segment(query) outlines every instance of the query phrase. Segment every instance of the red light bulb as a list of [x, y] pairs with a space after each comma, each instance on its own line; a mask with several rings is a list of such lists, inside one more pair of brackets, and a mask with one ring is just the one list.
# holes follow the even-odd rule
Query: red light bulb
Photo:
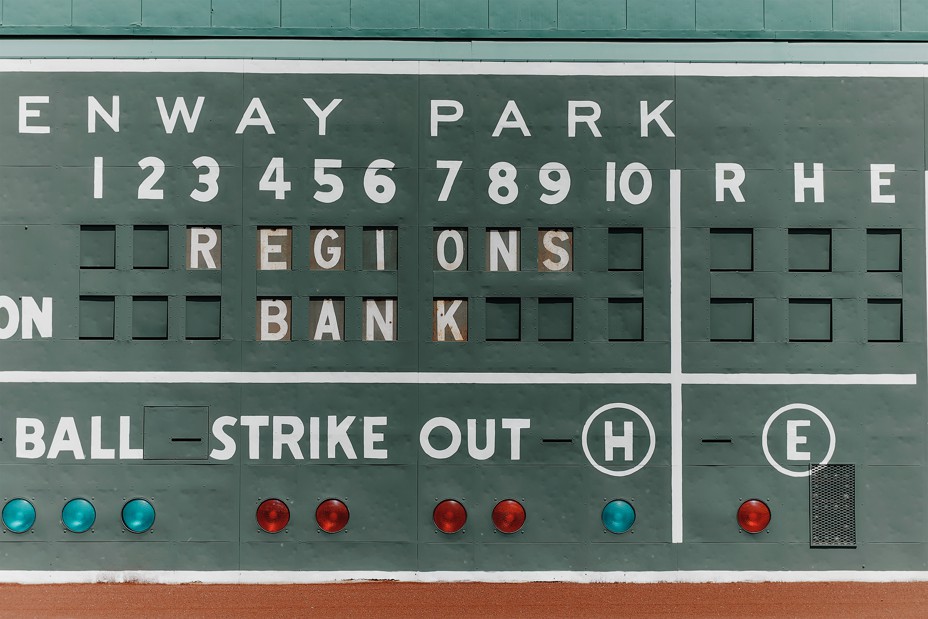
[[769, 507], [763, 502], [757, 499], [751, 499], [743, 503], [739, 508], [737, 514], [737, 519], [740, 527], [745, 531], [753, 534], [761, 532], [769, 525], [771, 518], [771, 513]]
[[524, 507], [518, 502], [514, 500], [508, 499], [499, 502], [494, 508], [492, 514], [492, 519], [496, 527], [500, 532], [509, 534], [517, 532], [524, 524], [526, 517], [526, 513]]
[[448, 534], [452, 534], [462, 529], [466, 522], [467, 516], [464, 506], [456, 500], [448, 499], [440, 502], [435, 508], [433, 512], [433, 520], [437, 528], [441, 531]]
[[260, 504], [256, 513], [257, 524], [265, 531], [269, 533], [276, 533], [284, 529], [288, 524], [290, 517], [290, 513], [289, 509], [285, 503], [278, 499], [267, 499]]

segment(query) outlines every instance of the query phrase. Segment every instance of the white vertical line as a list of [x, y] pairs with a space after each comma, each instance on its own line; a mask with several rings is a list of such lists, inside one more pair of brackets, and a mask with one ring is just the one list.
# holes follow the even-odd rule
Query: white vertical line
[[103, 199], [103, 168], [104, 162], [103, 157], [99, 156], [94, 157], [93, 193], [94, 199]]
[[670, 170], [670, 328], [671, 350], [671, 491], [672, 543], [683, 543], [682, 412], [682, 384], [683, 380], [682, 359], [682, 290], [681, 189], [681, 170]]

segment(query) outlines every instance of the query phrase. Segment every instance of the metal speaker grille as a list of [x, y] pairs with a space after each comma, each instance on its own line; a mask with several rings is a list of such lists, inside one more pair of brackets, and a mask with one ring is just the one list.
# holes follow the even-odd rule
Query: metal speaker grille
[[810, 547], [856, 547], [856, 520], [855, 465], [849, 464], [812, 465], [810, 477]]

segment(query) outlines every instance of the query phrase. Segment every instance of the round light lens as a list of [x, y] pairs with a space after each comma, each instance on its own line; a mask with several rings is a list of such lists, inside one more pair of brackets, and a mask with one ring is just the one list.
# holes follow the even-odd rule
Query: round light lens
[[500, 532], [508, 534], [517, 532], [524, 524], [526, 517], [526, 513], [524, 507], [517, 501], [508, 499], [499, 502], [494, 508], [492, 512], [492, 519], [495, 526]]
[[24, 533], [31, 529], [36, 520], [36, 511], [32, 504], [27, 500], [20, 498], [16, 498], [7, 502], [2, 511], [2, 520], [5, 527], [10, 531], [14, 533]]
[[91, 529], [95, 521], [96, 514], [94, 506], [88, 500], [81, 498], [77, 498], [67, 502], [63, 508], [61, 516], [62, 522], [67, 529], [75, 533], [83, 533]]
[[316, 519], [319, 526], [322, 530], [328, 533], [336, 533], [342, 530], [347, 524], [349, 520], [349, 511], [346, 505], [342, 501], [335, 499], [328, 499], [319, 504], [316, 511]]
[[128, 501], [124, 506], [122, 512], [122, 519], [125, 526], [128, 530], [134, 533], [143, 533], [149, 530], [153, 525], [155, 518], [155, 511], [153, 507], [147, 500], [138, 498]]
[[739, 508], [737, 514], [738, 525], [745, 531], [753, 534], [762, 532], [769, 524], [771, 519], [771, 513], [769, 507], [763, 502], [757, 499], [751, 499], [743, 503]]
[[256, 513], [257, 524], [265, 531], [269, 533], [277, 533], [285, 528], [289, 522], [290, 517], [290, 513], [289, 509], [285, 503], [278, 499], [267, 499], [260, 504]]
[[621, 534], [626, 532], [631, 528], [635, 521], [636, 513], [631, 504], [624, 500], [616, 499], [606, 504], [602, 512], [601, 516], [603, 524], [608, 531], [617, 534]]
[[433, 520], [437, 528], [444, 533], [448, 534], [452, 534], [462, 529], [466, 522], [467, 516], [466, 510], [460, 502], [450, 499], [446, 499], [437, 504], [433, 512]]

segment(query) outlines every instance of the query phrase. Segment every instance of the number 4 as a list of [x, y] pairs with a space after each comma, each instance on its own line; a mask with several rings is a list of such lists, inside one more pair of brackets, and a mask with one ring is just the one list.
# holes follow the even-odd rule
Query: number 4
[[259, 190], [264, 191], [273, 191], [276, 200], [284, 200], [287, 192], [291, 190], [291, 183], [285, 180], [284, 167], [284, 159], [281, 157], [272, 158], [259, 183]]
[[438, 202], [446, 202], [450, 195], [451, 190], [462, 165], [462, 161], [458, 160], [436, 160], [436, 169], [446, 169], [448, 172], [438, 198]]

